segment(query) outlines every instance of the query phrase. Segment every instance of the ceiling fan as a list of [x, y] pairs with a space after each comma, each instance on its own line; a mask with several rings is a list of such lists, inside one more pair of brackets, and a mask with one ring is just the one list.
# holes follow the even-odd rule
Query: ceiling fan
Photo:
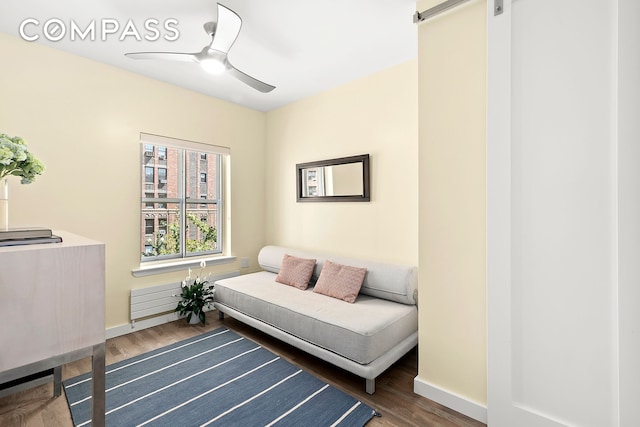
[[164, 52], [142, 52], [126, 53], [125, 56], [134, 59], [155, 59], [198, 63], [207, 72], [214, 74], [227, 73], [255, 89], [264, 93], [272, 91], [275, 87], [254, 78], [240, 71], [231, 65], [227, 57], [229, 51], [240, 31], [242, 23], [241, 18], [233, 11], [222, 5], [218, 4], [218, 17], [217, 22], [208, 22], [204, 24], [204, 29], [212, 39], [211, 43], [203, 48], [200, 52], [192, 53]]

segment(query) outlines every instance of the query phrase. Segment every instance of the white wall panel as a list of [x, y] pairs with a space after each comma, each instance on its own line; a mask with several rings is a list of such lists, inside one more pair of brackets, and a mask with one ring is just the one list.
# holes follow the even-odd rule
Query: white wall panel
[[[493, 93], [489, 90], [490, 125], [507, 127], [506, 143], [498, 155], [489, 137], [489, 169], [502, 168], [508, 186], [489, 179], [489, 216], [506, 214], [497, 210], [506, 208], [508, 221], [496, 223], [489, 219], [489, 304], [491, 309], [489, 328], [490, 382], [498, 381], [500, 400], [493, 407], [490, 383], [489, 422], [500, 420], [495, 425], [548, 425], [611, 426], [617, 424], [617, 216], [616, 109], [617, 83], [615, 58], [617, 37], [616, 8], [613, 2], [519, 0], [505, 2], [505, 13], [497, 17], [490, 16], [489, 27], [499, 20], [510, 20], [501, 37], [509, 37], [508, 43], [490, 36], [488, 49], [503, 48], [503, 62], [498, 67], [508, 67], [510, 80], [502, 86], [490, 76], [490, 84], [507, 93], [502, 105], [503, 114], [491, 106]], [[507, 245], [496, 245], [496, 236], [506, 236]], [[501, 365], [491, 361], [491, 357], [504, 358], [508, 363]], [[491, 192], [503, 192], [494, 203]], [[497, 64], [490, 59], [489, 76]], [[502, 404], [502, 414], [492, 419], [492, 411], [499, 412]]]
[[640, 3], [636, 0], [618, 0], [619, 21], [618, 118], [618, 171], [619, 239], [619, 333], [620, 427], [634, 427], [640, 425], [640, 406], [637, 401], [640, 394], [640, 311], [638, 307], [640, 300], [640, 166], [640, 121], [637, 116], [640, 110]]

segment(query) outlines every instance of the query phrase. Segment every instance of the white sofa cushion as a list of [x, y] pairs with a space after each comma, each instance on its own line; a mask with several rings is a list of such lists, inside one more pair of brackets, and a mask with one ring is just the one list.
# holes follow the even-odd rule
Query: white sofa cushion
[[226, 306], [277, 328], [313, 344], [321, 347], [361, 364], [368, 364], [387, 352], [404, 339], [417, 331], [417, 308], [413, 305], [402, 304], [366, 295], [359, 295], [355, 304], [348, 304], [343, 301], [313, 292], [311, 288], [303, 290], [277, 283], [274, 272], [264, 271], [222, 280], [216, 282], [216, 304]]
[[326, 259], [337, 263], [356, 267], [367, 268], [367, 273], [359, 293], [405, 304], [417, 305], [416, 295], [417, 285], [417, 268], [384, 263], [312, 252], [307, 252], [291, 248], [275, 246], [265, 246], [260, 252], [258, 258], [259, 264], [263, 269], [278, 274], [284, 253], [303, 258], [315, 258], [317, 262], [311, 281], [313, 285], [319, 276]]

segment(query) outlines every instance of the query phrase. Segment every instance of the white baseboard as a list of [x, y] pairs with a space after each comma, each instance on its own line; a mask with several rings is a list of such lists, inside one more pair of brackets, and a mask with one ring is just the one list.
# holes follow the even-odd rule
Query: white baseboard
[[[185, 316], [181, 316], [177, 313], [173, 312], [141, 320], [133, 321], [129, 323], [113, 327], [106, 329], [106, 339], [114, 338], [120, 336], [133, 332], [145, 329], [167, 323], [177, 320]], [[203, 311], [211, 311], [216, 309], [212, 307], [211, 309], [206, 309]]]
[[414, 392], [433, 401], [486, 424], [487, 422], [487, 408], [486, 406], [436, 386], [416, 377], [414, 380]]

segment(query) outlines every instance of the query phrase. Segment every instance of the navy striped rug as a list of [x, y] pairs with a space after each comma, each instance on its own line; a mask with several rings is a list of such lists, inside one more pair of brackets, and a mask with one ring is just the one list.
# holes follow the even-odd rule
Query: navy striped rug
[[[225, 328], [221, 328], [109, 366], [106, 371], [106, 425], [111, 426], [232, 426], [362, 426], [376, 414], [372, 408], [282, 359], [255, 343]], [[90, 425], [91, 395], [91, 378], [89, 373], [64, 381], [63, 385], [75, 427]]]

